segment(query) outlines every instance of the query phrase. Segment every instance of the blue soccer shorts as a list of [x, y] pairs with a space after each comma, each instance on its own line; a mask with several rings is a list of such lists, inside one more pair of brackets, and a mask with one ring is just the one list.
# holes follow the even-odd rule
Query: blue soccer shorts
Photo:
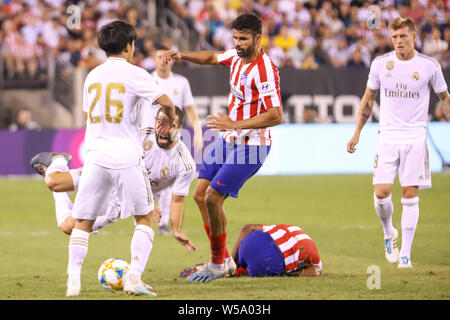
[[238, 253], [239, 259], [239, 266], [246, 268], [249, 276], [253, 277], [276, 276], [280, 276], [285, 270], [284, 256], [281, 251], [272, 238], [268, 233], [261, 231], [254, 231], [243, 239], [240, 245]]
[[210, 186], [223, 195], [225, 195], [237, 198], [239, 191], [245, 182], [259, 170], [268, 155], [270, 150], [270, 146], [260, 146], [250, 145], [230, 144], [221, 138], [217, 138], [215, 142], [211, 145], [211, 149], [205, 158], [199, 171], [198, 179], [205, 179], [211, 181]]

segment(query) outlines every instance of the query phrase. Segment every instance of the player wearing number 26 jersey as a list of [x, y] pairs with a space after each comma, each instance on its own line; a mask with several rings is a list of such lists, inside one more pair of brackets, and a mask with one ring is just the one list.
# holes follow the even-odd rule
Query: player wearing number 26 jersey
[[174, 119], [174, 105], [156, 84], [152, 77], [144, 70], [130, 64], [133, 56], [136, 33], [132, 25], [119, 21], [114, 21], [102, 27], [98, 37], [99, 47], [105, 51], [109, 60], [92, 70], [86, 77], [83, 94], [83, 109], [87, 124], [85, 139], [87, 154], [77, 196], [73, 208], [73, 217], [77, 219], [69, 241], [69, 252], [67, 296], [79, 296], [81, 291], [80, 277], [82, 264], [87, 253], [89, 236], [94, 222], [109, 194], [114, 189], [121, 204], [122, 218], [132, 214], [135, 218], [136, 225], [131, 244], [131, 265], [124, 282], [124, 292], [131, 294], [155, 295], [150, 286], [143, 283], [141, 277], [151, 251], [154, 233], [151, 227], [153, 220], [159, 221], [159, 215], [154, 211], [152, 194], [148, 184], [147, 173], [142, 163], [143, 151], [140, 143], [137, 117], [138, 113], [137, 102], [141, 99], [147, 99], [160, 104], [167, 114], [170, 124]]

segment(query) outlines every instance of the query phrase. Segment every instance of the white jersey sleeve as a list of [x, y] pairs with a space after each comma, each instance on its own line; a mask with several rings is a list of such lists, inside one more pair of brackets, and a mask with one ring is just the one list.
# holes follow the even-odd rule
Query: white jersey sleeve
[[131, 81], [130, 87], [134, 95], [150, 100], [153, 103], [157, 99], [164, 94], [164, 93], [155, 80], [147, 71], [141, 68], [137, 68], [134, 76]]
[[448, 88], [443, 75], [442, 69], [439, 63], [436, 62], [436, 64], [432, 74], [430, 78], [430, 84], [436, 94], [438, 94], [447, 91]]
[[195, 169], [190, 169], [192, 170], [180, 170], [180, 171], [176, 178], [172, 187], [172, 193], [179, 196], [188, 196], [191, 182], [192, 182], [195, 177], [196, 171], [195, 173]]
[[378, 57], [373, 60], [371, 65], [369, 74], [368, 76], [367, 87], [373, 90], [379, 90], [380, 88], [380, 73], [379, 75], [382, 57]]
[[189, 151], [183, 142], [179, 141], [175, 147], [177, 172], [172, 188], [172, 193], [179, 196], [187, 196], [189, 193], [190, 185], [195, 176], [196, 172], [196, 166], [194, 161]]

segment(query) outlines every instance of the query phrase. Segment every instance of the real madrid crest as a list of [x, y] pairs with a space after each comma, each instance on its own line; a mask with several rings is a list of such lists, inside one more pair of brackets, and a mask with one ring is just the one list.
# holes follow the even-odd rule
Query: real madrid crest
[[418, 81], [420, 78], [420, 76], [418, 72], [416, 71], [415, 71], [412, 76], [412, 79], [416, 81]]
[[164, 168], [160, 170], [160, 174], [165, 177], [166, 176], [167, 176], [169, 172], [169, 168], [168, 167], [164, 167]]
[[153, 142], [149, 140], [146, 140], [144, 143], [143, 147], [145, 151], [149, 151], [152, 148]]
[[394, 67], [394, 61], [387, 61], [386, 66], [386, 67], [388, 70], [392, 70]]

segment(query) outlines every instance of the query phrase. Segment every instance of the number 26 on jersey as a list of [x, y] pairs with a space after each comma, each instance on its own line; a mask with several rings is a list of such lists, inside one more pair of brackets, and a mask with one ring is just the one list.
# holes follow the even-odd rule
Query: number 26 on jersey
[[[110, 123], [120, 123], [123, 118], [123, 104], [121, 100], [117, 100], [111, 99], [111, 94], [113, 90], [114, 90], [121, 94], [125, 94], [125, 86], [121, 83], [110, 83], [106, 86], [105, 107], [105, 120]], [[89, 113], [89, 119], [90, 123], [98, 123], [102, 121], [102, 116], [94, 116], [93, 112], [97, 105], [101, 97], [102, 93], [102, 84], [97, 82], [98, 83], [92, 83], [88, 88], [88, 93], [90, 94], [95, 90], [95, 96], [90, 106]], [[116, 107], [116, 111], [115, 115], [112, 115], [111, 112], [112, 107]]]

